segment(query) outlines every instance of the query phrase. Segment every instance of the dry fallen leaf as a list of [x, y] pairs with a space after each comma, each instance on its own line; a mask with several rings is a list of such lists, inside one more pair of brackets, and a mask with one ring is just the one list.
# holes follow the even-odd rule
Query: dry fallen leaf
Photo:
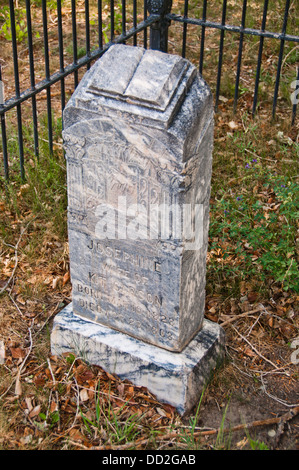
[[225, 97], [221, 95], [219, 96], [219, 100], [225, 103], [228, 101], [228, 98]]
[[0, 342], [0, 364], [4, 364], [5, 362], [5, 345], [3, 341], [1, 339]]
[[228, 124], [231, 129], [236, 129], [238, 128], [238, 124], [234, 121], [230, 121], [229, 124]]
[[88, 401], [89, 399], [88, 391], [86, 389], [82, 389], [80, 392], [80, 398], [82, 402]]
[[30, 434], [27, 435], [27, 436], [20, 438], [20, 443], [23, 445], [30, 444], [33, 438], [34, 437]]
[[42, 406], [38, 405], [32, 409], [29, 414], [29, 417], [32, 418], [33, 418], [39, 415], [41, 408], [41, 407]]
[[72, 428], [71, 428], [69, 432], [69, 435], [73, 440], [84, 441], [85, 438], [84, 437], [80, 432], [78, 429]]
[[22, 395], [22, 388], [21, 383], [19, 377], [17, 377], [15, 387], [15, 395], [20, 396]]
[[26, 300], [24, 300], [22, 296], [18, 295], [17, 298], [17, 302], [21, 304], [22, 305], [26, 305]]
[[124, 388], [125, 388], [123, 383], [122, 383], [118, 385], [117, 384], [117, 388], [120, 395], [122, 398], [124, 395]]
[[11, 353], [13, 358], [24, 358], [26, 355], [26, 351], [24, 349], [17, 347], [19, 348], [10, 348]]
[[32, 402], [30, 397], [25, 397], [25, 402], [29, 411], [29, 412], [33, 409]]
[[158, 407], [156, 409], [159, 415], [163, 417], [167, 417], [167, 414], [166, 413], [162, 408]]
[[248, 347], [248, 349], [247, 347], [244, 351], [244, 354], [250, 357], [256, 357], [256, 355], [252, 350], [252, 349]]
[[56, 402], [54, 401], [52, 401], [50, 405], [50, 412], [52, 413], [58, 410], [58, 407]]
[[248, 442], [248, 441], [247, 437], [244, 437], [241, 441], [237, 442], [236, 446], [239, 448], [243, 448]]
[[69, 283], [70, 277], [70, 272], [67, 272], [63, 277], [63, 286], [67, 284], [68, 281]]
[[57, 288], [59, 277], [54, 277], [56, 278], [53, 278], [52, 284], [52, 288], [55, 290]]
[[215, 315], [210, 315], [208, 312], [205, 316], [206, 318], [213, 322], [217, 322], [216, 323], [218, 322], [218, 317]]
[[113, 376], [113, 375], [106, 371], [105, 372], [105, 373], [110, 380], [114, 382], [117, 381], [117, 378]]
[[258, 297], [258, 293], [254, 292], [249, 292], [247, 296], [250, 303], [254, 303], [257, 299]]

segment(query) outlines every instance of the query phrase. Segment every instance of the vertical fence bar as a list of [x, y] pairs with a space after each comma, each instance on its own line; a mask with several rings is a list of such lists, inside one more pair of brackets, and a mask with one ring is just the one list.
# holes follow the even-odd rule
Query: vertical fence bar
[[103, 49], [103, 33], [102, 29], [103, 25], [102, 20], [102, 0], [98, 0], [98, 40], [99, 48], [102, 49]]
[[[297, 104], [297, 95], [299, 98], [299, 93], [295, 93], [295, 100], [292, 107], [292, 125], [294, 125], [296, 116]], [[298, 89], [299, 91], [299, 66], [298, 64], [297, 71], [297, 76], [295, 92], [297, 92]]]
[[[77, 65], [77, 37], [76, 18], [76, 0], [72, 0], [71, 2], [72, 10], [72, 30], [73, 50], [73, 63]], [[74, 81], [75, 89], [78, 85], [78, 70], [74, 70]]]
[[[11, 25], [12, 45], [13, 55], [14, 69], [15, 87], [16, 97], [18, 98], [20, 95], [19, 77], [18, 62], [17, 50], [16, 33], [15, 21], [14, 4], [13, 0], [9, 0], [10, 12]], [[21, 179], [23, 180], [25, 179], [24, 162], [23, 133], [22, 130], [22, 120], [21, 105], [17, 103], [17, 115], [18, 133], [19, 153], [20, 169]]]
[[239, 50], [238, 55], [237, 70], [235, 86], [234, 103], [233, 107], [234, 111], [235, 112], [236, 112], [238, 96], [239, 86], [241, 67], [242, 58], [243, 46], [244, 34], [242, 30], [245, 28], [246, 12], [247, 4], [247, 0], [243, 0], [242, 16], [241, 25], [241, 29], [239, 43]]
[[[122, 0], [122, 35], [125, 36], [126, 32], [126, 0]], [[125, 44], [125, 41], [122, 43]]]
[[[85, 33], [86, 51], [86, 55], [89, 56], [90, 56], [90, 29], [89, 10], [89, 0], [85, 0]], [[87, 70], [91, 69], [90, 68], [90, 62], [88, 62], [87, 65]]]
[[[143, 46], [146, 50], [147, 48], [147, 28], [144, 29]], [[148, 19], [147, 18], [147, 4], [148, 0], [144, 0], [144, 7], [143, 5], [144, 11], [144, 20]]]
[[114, 38], [114, 0], [110, 0], [110, 24], [111, 32], [110, 30], [111, 36], [110, 35], [111, 42], [112, 42]]
[[[205, 34], [205, 30], [206, 28], [203, 24], [202, 29], [202, 31], [200, 49], [200, 56], [199, 69], [199, 73], [202, 74], [203, 70], [203, 64], [204, 52]], [[207, 4], [207, 0], [204, 0], [203, 5], [203, 9], [202, 20], [205, 21], [206, 21]]]
[[[187, 23], [184, 23], [183, 26], [183, 36], [182, 53], [182, 57], [185, 58], [186, 54], [186, 48], [187, 30]], [[187, 18], [188, 16], [188, 0], [185, 0], [184, 7], [184, 18]]]
[[1, 117], [1, 127], [2, 141], [3, 153], [4, 173], [5, 180], [8, 181], [9, 179], [9, 172], [8, 161], [7, 144], [6, 131], [5, 118], [5, 114], [2, 114]]
[[159, 19], [154, 23], [150, 27], [150, 48], [154, 50], [158, 50], [164, 52], [168, 52], [168, 29], [170, 24], [170, 20], [165, 16], [170, 13], [172, 5], [172, 0], [163, 0], [159, 2], [155, 0], [148, 0], [147, 5], [148, 10], [151, 15], [159, 15]]
[[[59, 50], [59, 54], [60, 72], [63, 73], [64, 71], [64, 63], [63, 42], [63, 38], [62, 21], [61, 4], [61, 0], [57, 0], [57, 18], [58, 30]], [[60, 82], [61, 84], [61, 110], [63, 114], [63, 112], [65, 105], [65, 81], [63, 77]]]
[[[220, 35], [219, 54], [218, 64], [217, 81], [216, 87], [215, 108], [215, 112], [217, 112], [220, 92], [221, 76], [222, 69], [224, 38], [225, 32], [222, 28]], [[223, 0], [222, 15], [221, 25], [225, 25], [226, 17], [227, 4], [227, 0]]]
[[[8, 182], [9, 178], [8, 155], [7, 148], [6, 127], [5, 120], [5, 113], [1, 114], [1, 130], [2, 142], [3, 154], [4, 174], [5, 180]], [[3, 86], [1, 64], [0, 66], [0, 86]], [[0, 103], [0, 110], [2, 106], [3, 108], [3, 103]], [[4, 96], [4, 91], [3, 93], [3, 98]]]
[[281, 39], [279, 55], [278, 60], [277, 71], [275, 85], [273, 101], [272, 112], [272, 117], [275, 118], [275, 114], [276, 110], [278, 94], [280, 79], [281, 69], [283, 56], [285, 40], [284, 37], [286, 32], [288, 17], [290, 2], [290, 0], [286, 0], [286, 3], [284, 15], [282, 31], [282, 39]]
[[[252, 114], [254, 115], [256, 111], [258, 92], [259, 83], [262, 58], [263, 47], [264, 41], [264, 37], [262, 36], [261, 35], [260, 40], [257, 65], [255, 84], [255, 87], [253, 103]], [[265, 31], [267, 15], [268, 7], [268, 0], [265, 0], [264, 4], [263, 15], [262, 20], [261, 31]]]
[[[136, 28], [137, 26], [137, 0], [133, 0], [133, 27]], [[134, 34], [133, 39], [133, 45], [136, 46], [137, 46], [137, 34]]]
[[[26, 0], [26, 12], [27, 24], [28, 46], [29, 63], [30, 71], [30, 78], [31, 88], [34, 89], [35, 87], [35, 83], [34, 60], [33, 50], [32, 35], [32, 30], [31, 13], [30, 0]], [[39, 153], [38, 133], [37, 110], [36, 101], [36, 97], [34, 94], [32, 97], [32, 116], [33, 122], [34, 144], [34, 148], [36, 157], [38, 157]]]
[[[45, 69], [46, 80], [50, 82], [50, 76], [49, 53], [48, 36], [47, 13], [47, 5], [46, 0], [42, 0], [42, 7], [43, 25], [44, 47]], [[48, 131], [49, 149], [51, 155], [53, 152], [53, 139], [52, 120], [51, 97], [51, 90], [49, 85], [46, 90], [47, 92], [47, 117]]]

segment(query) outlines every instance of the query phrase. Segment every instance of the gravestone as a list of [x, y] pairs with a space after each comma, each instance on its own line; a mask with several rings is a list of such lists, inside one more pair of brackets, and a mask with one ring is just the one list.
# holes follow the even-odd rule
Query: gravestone
[[67, 158], [68, 223], [70, 262], [72, 285], [72, 303], [56, 316], [51, 337], [52, 353], [59, 354], [71, 351], [137, 385], [147, 386], [160, 400], [170, 403], [183, 413], [192, 407], [200, 395], [203, 385], [223, 353], [223, 332], [219, 326], [204, 319], [206, 263], [208, 237], [210, 185], [212, 166], [213, 128], [213, 107], [211, 91], [190, 62], [180, 57], [137, 47], [113, 45], [84, 76], [65, 109], [63, 136]]

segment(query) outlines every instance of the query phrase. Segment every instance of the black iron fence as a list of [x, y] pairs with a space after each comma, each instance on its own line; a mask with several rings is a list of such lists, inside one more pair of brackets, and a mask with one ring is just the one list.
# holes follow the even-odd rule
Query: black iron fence
[[[254, 50], [250, 65], [250, 79], [253, 83], [250, 105], [252, 115], [257, 111], [261, 77], [265, 73], [271, 74], [273, 87], [263, 91], [272, 102], [270, 115], [274, 118], [276, 113], [283, 66], [288, 58], [288, 71], [287, 78], [290, 97], [291, 122], [295, 123], [299, 82], [298, 51], [299, 47], [298, 24], [298, 9], [297, 0], [259, 0], [251, 1], [205, 0], [200, 1], [190, 0], [103, 0], [17, 0], [0, 1], [0, 40], [6, 38], [6, 46], [11, 51], [8, 59], [0, 56], [0, 101], [3, 94], [2, 83], [10, 96], [0, 103], [2, 149], [5, 179], [9, 179], [9, 163], [6, 116], [9, 111], [15, 110], [18, 136], [18, 146], [21, 177], [24, 178], [24, 149], [22, 105], [30, 103], [30, 113], [33, 126], [34, 150], [36, 157], [39, 152], [39, 138], [37, 100], [41, 93], [45, 98], [49, 151], [53, 153], [53, 99], [52, 90], [59, 85], [60, 112], [64, 109], [66, 101], [66, 81], [72, 78], [74, 88], [78, 85], [81, 73], [103, 54], [112, 43], [126, 43], [173, 53], [178, 53], [198, 64], [199, 71], [205, 78], [205, 71], [209, 69], [209, 82], [213, 87], [216, 112], [221, 100], [230, 101], [236, 112], [240, 96], [244, 91], [241, 85], [243, 64], [244, 44], [250, 38], [256, 39], [248, 48]], [[231, 100], [221, 95], [224, 64], [227, 69], [234, 69], [233, 78], [227, 79], [232, 96]], [[229, 51], [224, 63], [226, 44], [232, 42], [233, 37], [236, 49], [234, 53]], [[271, 41], [275, 52], [267, 56], [265, 52], [265, 41]], [[263, 70], [263, 63], [269, 61], [269, 56], [272, 60], [271, 73]], [[6, 81], [6, 72], [10, 67], [12, 72]], [[188, 49], [192, 37], [192, 51]], [[12, 74], [15, 84], [10, 83]], [[41, 58], [43, 65], [43, 71], [40, 66]], [[248, 65], [244, 65], [248, 74]], [[37, 59], [39, 63], [37, 76]]]

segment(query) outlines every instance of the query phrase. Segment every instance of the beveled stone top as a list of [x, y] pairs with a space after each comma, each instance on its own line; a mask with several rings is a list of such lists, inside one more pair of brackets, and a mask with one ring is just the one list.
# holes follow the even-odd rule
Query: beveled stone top
[[94, 94], [127, 102], [128, 103], [150, 108], [157, 111], [164, 112], [170, 103], [189, 67], [188, 62], [179, 56], [173, 55], [168, 55], [158, 51], [146, 50], [142, 48], [120, 45], [114, 45], [108, 50], [96, 64], [90, 81], [87, 89]]

